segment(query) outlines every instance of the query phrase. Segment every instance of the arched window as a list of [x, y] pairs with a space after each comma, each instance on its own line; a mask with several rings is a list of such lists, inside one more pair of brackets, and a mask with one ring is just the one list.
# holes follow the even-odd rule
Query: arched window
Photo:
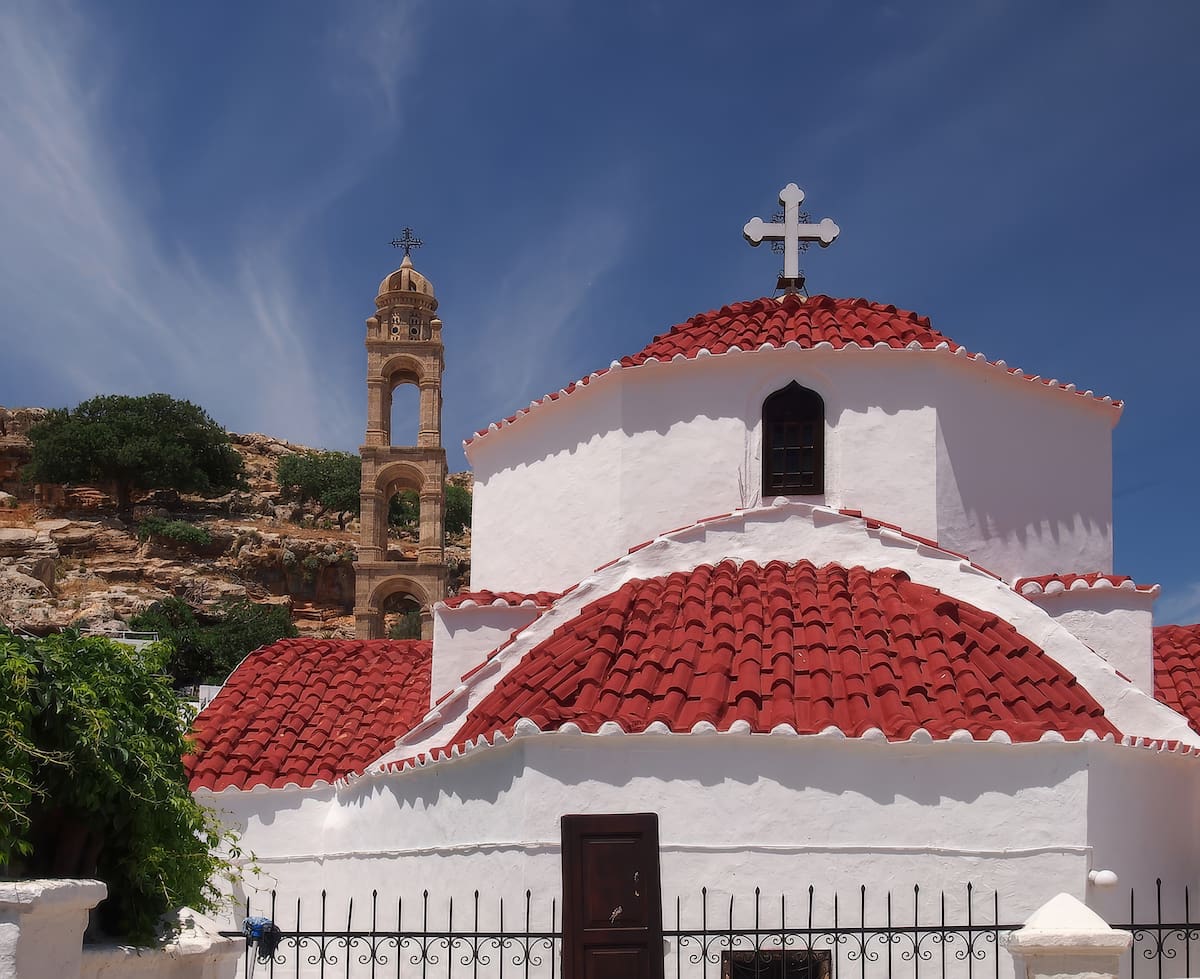
[[762, 496], [815, 495], [824, 493], [824, 406], [820, 395], [794, 382], [768, 396], [763, 405], [763, 471]]

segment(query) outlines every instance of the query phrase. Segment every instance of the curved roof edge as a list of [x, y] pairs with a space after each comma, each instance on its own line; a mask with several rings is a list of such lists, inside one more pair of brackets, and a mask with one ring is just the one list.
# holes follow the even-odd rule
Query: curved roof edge
[[1089, 403], [1121, 412], [1124, 402], [1106, 395], [1098, 395], [1091, 389], [1079, 390], [1075, 384], [1027, 372], [1002, 360], [991, 360], [981, 352], [972, 352], [930, 328], [928, 318], [863, 299], [843, 300], [817, 294], [806, 301], [817, 306], [824, 302], [851, 309], [864, 305], [918, 325], [917, 335], [905, 341], [902, 336], [890, 335], [887, 340], [848, 332], [844, 335], [833, 334], [831, 339], [805, 337], [803, 342], [778, 336], [771, 339], [753, 339], [746, 346], [736, 343], [713, 343], [709, 346], [681, 344], [674, 352], [658, 349], [660, 342], [693, 325], [726, 313], [734, 317], [741, 310], [784, 300], [767, 298], [738, 303], [715, 311], [697, 314], [658, 337], [637, 354], [613, 361], [609, 365], [540, 398], [512, 414], [477, 431], [463, 442], [464, 450], [488, 436], [514, 424], [532, 412], [565, 399], [615, 373], [658, 365], [691, 361], [703, 358], [742, 355], [774, 350], [890, 350], [912, 354], [921, 353], [946, 357], [1070, 394]]
[[844, 512], [778, 497], [771, 505], [714, 516], [665, 533], [632, 549], [565, 591], [553, 605], [486, 656], [423, 719], [397, 741], [396, 749], [380, 757], [370, 768], [437, 746], [525, 655], [561, 625], [577, 616], [585, 605], [621, 587], [626, 581], [695, 567], [729, 558], [761, 561], [807, 559], [818, 565], [831, 562], [901, 570], [917, 581], [1001, 617], [1083, 683], [1119, 729], [1128, 733], [1200, 744], [1200, 739], [1179, 715], [1127, 682], [1104, 660], [1040, 608], [991, 573], [933, 542], [848, 510]]

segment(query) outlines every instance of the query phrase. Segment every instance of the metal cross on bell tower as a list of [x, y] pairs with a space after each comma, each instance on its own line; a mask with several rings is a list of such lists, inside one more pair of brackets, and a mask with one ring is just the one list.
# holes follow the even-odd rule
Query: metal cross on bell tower
[[744, 237], [754, 247], [765, 239], [782, 241], [784, 250], [784, 271], [778, 282], [778, 287], [790, 293], [797, 292], [803, 287], [804, 278], [800, 275], [799, 258], [801, 242], [816, 241], [826, 248], [840, 234], [840, 228], [828, 217], [816, 224], [802, 223], [799, 207], [805, 196], [803, 191], [794, 183], [790, 183], [780, 192], [779, 199], [784, 208], [782, 223], [767, 223], [755, 216], [743, 228]]
[[402, 231], [401, 236], [392, 240], [390, 243], [394, 248], [403, 248], [406, 257], [410, 257], [412, 249], [422, 247], [423, 243], [420, 239], [416, 237], [413, 231], [410, 227], [405, 227]]

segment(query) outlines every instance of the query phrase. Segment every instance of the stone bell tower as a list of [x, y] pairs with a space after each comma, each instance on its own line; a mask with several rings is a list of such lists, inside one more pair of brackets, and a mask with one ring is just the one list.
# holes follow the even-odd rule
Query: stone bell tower
[[[358, 639], [384, 637], [384, 605], [395, 596], [409, 597], [421, 606], [422, 638], [432, 638], [432, 604], [447, 595], [447, 572], [444, 555], [444, 485], [447, 473], [446, 453], [441, 443], [441, 389], [444, 361], [438, 305], [431, 282], [414, 268], [409, 252], [420, 243], [407, 228], [402, 238], [392, 243], [406, 251], [400, 267], [382, 281], [376, 300], [376, 313], [366, 320], [367, 376], [367, 423], [365, 443], [360, 450], [362, 461], [361, 506], [361, 534], [356, 574], [355, 626]], [[388, 512], [390, 497], [404, 490], [415, 490], [420, 500], [419, 551], [415, 562], [388, 550]], [[393, 446], [391, 430], [392, 395], [396, 387], [407, 383], [419, 388], [419, 427], [416, 446]]]

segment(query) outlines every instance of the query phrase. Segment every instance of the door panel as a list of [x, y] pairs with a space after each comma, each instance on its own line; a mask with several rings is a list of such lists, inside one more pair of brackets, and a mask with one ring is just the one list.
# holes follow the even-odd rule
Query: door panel
[[660, 876], [656, 814], [621, 814], [613, 815], [571, 815], [562, 817], [564, 921], [563, 969], [565, 979], [662, 979], [663, 971]]

